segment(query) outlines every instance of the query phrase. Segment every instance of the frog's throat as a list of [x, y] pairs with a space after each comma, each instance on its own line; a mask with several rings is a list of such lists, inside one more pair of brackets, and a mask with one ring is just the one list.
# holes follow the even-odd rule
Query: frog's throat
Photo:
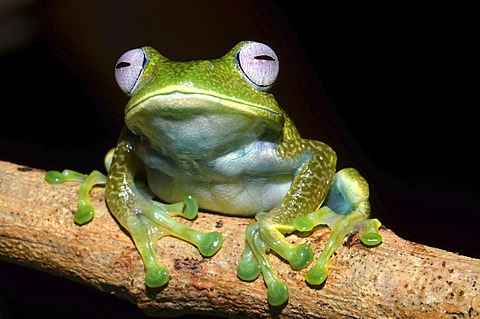
[[182, 91], [177, 88], [166, 91], [157, 91], [151, 94], [147, 94], [140, 99], [136, 99], [132, 98], [127, 105], [125, 111], [126, 118], [132, 115], [144, 107], [154, 108], [157, 115], [183, 113], [188, 112], [197, 113], [205, 111], [219, 112], [230, 110], [234, 112], [247, 113], [260, 117], [264, 116], [268, 118], [282, 117], [281, 110], [270, 109], [258, 104], [249, 103], [242, 100], [231, 97], [200, 90], [196, 90]]

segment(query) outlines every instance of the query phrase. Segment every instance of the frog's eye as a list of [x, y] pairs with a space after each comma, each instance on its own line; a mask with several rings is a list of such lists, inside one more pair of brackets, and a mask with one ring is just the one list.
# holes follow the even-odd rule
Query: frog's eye
[[237, 59], [240, 69], [244, 76], [256, 89], [263, 90], [269, 89], [275, 81], [279, 72], [279, 64], [277, 56], [273, 50], [268, 46], [264, 44], [255, 42], [246, 42], [240, 49], [237, 55]]
[[132, 94], [135, 89], [136, 85], [141, 77], [144, 67], [146, 59], [143, 49], [139, 48], [130, 50], [123, 54], [118, 60], [115, 67], [115, 77], [118, 84], [122, 91], [130, 95]]

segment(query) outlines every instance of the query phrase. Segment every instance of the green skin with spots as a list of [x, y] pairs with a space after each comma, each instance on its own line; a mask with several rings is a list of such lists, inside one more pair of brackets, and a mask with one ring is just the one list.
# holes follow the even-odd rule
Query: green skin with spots
[[[246, 229], [246, 247], [238, 269], [238, 276], [243, 280], [252, 281], [262, 274], [268, 289], [268, 302], [275, 307], [288, 301], [288, 287], [279, 279], [269, 263], [268, 253], [272, 249], [286, 260], [297, 270], [307, 267], [314, 259], [312, 250], [307, 244], [290, 245], [284, 235], [297, 231], [309, 231], [318, 226], [330, 227], [332, 232], [324, 250], [305, 277], [311, 285], [321, 285], [326, 279], [330, 257], [350, 232], [360, 231], [363, 244], [370, 246], [379, 245], [381, 240], [378, 230], [381, 224], [377, 219], [369, 219], [370, 209], [368, 184], [355, 169], [349, 168], [336, 172], [336, 155], [328, 145], [318, 141], [302, 139], [292, 121], [278, 105], [273, 95], [252, 85], [244, 76], [238, 62], [238, 53], [247, 42], [241, 42], [222, 58], [213, 60], [182, 62], [171, 61], [150, 47], [142, 47], [146, 60], [143, 71], [135, 86], [125, 110], [125, 127], [114, 150], [106, 158], [108, 177], [97, 171], [84, 175], [69, 170], [48, 172], [45, 179], [52, 183], [72, 181], [82, 182], [75, 221], [78, 225], [91, 221], [94, 214], [88, 193], [94, 185], [105, 185], [106, 199], [112, 213], [131, 235], [144, 261], [147, 287], [160, 287], [168, 282], [170, 272], [158, 262], [155, 246], [158, 239], [167, 235], [175, 236], [197, 246], [201, 254], [208, 257], [213, 256], [222, 246], [222, 235], [217, 232], [204, 233], [192, 230], [172, 218], [176, 216], [194, 219], [199, 207], [228, 215], [255, 216], [257, 221]], [[138, 180], [139, 173], [148, 177], [142, 184]]]

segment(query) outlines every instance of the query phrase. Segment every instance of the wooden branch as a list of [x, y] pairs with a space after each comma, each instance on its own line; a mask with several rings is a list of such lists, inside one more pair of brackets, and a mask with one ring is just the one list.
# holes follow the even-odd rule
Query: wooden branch
[[[195, 221], [181, 221], [192, 228], [204, 231], [220, 231], [224, 237], [224, 246], [213, 258], [203, 258], [194, 247], [178, 239], [167, 237], [160, 240], [157, 248], [161, 261], [171, 271], [171, 280], [165, 288], [147, 289], [144, 284], [144, 267], [131, 239], [119, 226], [106, 208], [103, 189], [94, 189], [91, 194], [97, 214], [92, 222], [84, 226], [77, 226], [72, 221], [79, 184], [50, 185], [44, 181], [44, 171], [0, 161], [0, 258], [46, 271], [89, 285], [131, 301], [149, 315], [193, 313], [227, 316], [310, 318], [375, 318], [388, 317], [409, 318], [480, 317], [480, 261], [401, 239], [390, 230], [382, 229], [383, 244], [372, 249], [361, 246], [357, 236], [349, 238], [333, 257], [327, 282], [320, 288], [308, 286], [304, 280], [305, 271], [293, 271], [290, 266], [272, 254], [271, 259], [274, 266], [290, 288], [290, 298], [287, 305], [280, 307], [270, 307], [266, 300], [266, 288], [261, 278], [253, 282], [243, 282], [236, 277], [236, 270], [244, 245], [244, 230], [253, 220], [202, 213]], [[291, 242], [307, 242], [318, 255], [329, 234], [329, 230], [317, 230], [309, 237], [289, 236]]]

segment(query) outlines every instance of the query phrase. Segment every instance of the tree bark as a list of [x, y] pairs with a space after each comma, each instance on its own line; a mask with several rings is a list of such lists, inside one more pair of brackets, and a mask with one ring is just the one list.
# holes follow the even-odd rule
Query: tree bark
[[[116, 222], [105, 205], [103, 188], [95, 188], [91, 194], [96, 213], [94, 220], [85, 226], [76, 226], [73, 221], [79, 183], [51, 185], [44, 181], [44, 171], [0, 161], [0, 259], [39, 269], [83, 283], [133, 302], [146, 313], [153, 316], [193, 313], [218, 316], [312, 318], [463, 318], [480, 317], [480, 260], [470, 258], [401, 239], [390, 230], [382, 228], [383, 244], [374, 248], [366, 248], [359, 241], [358, 234], [350, 236], [332, 258], [328, 280], [322, 287], [311, 287], [303, 280], [306, 270], [296, 271], [275, 255], [271, 254], [272, 264], [290, 288], [290, 300], [282, 307], [269, 307], [266, 298], [266, 288], [261, 278], [251, 282], [240, 281], [236, 275], [236, 267], [243, 251], [245, 227], [254, 221], [249, 219], [202, 213], [193, 221], [182, 220], [184, 224], [202, 231], [220, 231], [224, 237], [223, 248], [212, 258], [203, 258], [194, 246], [172, 237], [161, 238], [157, 247], [161, 262], [171, 271], [170, 282], [164, 288], [150, 289], [145, 287], [143, 264], [130, 237]], [[329, 233], [329, 229], [319, 229], [307, 236], [293, 234], [287, 238], [293, 242], [303, 242], [311, 245], [316, 255], [320, 252]]]

